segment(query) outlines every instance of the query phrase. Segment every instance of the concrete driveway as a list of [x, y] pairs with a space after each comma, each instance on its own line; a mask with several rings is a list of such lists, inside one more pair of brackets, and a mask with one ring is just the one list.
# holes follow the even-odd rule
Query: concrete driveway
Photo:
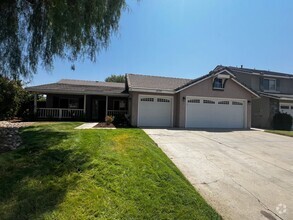
[[154, 129], [144, 129], [146, 133], [150, 136], [183, 173], [186, 177], [205, 199], [226, 219], [271, 219], [293, 219], [293, 138], [257, 131], [204, 131], [182, 130]]

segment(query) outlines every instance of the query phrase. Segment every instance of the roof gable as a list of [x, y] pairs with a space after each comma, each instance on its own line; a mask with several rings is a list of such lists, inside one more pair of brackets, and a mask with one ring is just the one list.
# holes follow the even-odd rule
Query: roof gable
[[228, 68], [224, 67], [225, 68], [217, 69], [216, 71], [212, 71], [208, 74], [191, 81], [181, 87], [177, 88], [176, 91], [177, 93], [182, 91], [186, 89], [202, 82], [213, 77], [217, 77], [220, 75], [228, 75], [231, 80], [232, 81], [237, 84], [244, 89], [255, 96], [255, 97], [259, 97], [259, 95], [255, 92], [237, 80], [235, 76]]
[[201, 82], [212, 77], [215, 77], [219, 75], [227, 75], [234, 78], [236, 76], [230, 72], [227, 68], [221, 68], [223, 69], [219, 69], [216, 71], [211, 71], [210, 73], [193, 80], [190, 81], [186, 84], [182, 86], [177, 88], [176, 91], [177, 92], [179, 92], [185, 89], [189, 88], [189, 87]]

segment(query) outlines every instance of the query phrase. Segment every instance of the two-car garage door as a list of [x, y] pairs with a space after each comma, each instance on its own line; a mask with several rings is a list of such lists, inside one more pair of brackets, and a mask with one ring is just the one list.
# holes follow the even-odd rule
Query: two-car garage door
[[186, 127], [189, 128], [245, 128], [245, 101], [243, 100], [223, 99], [211, 98], [186, 97]]

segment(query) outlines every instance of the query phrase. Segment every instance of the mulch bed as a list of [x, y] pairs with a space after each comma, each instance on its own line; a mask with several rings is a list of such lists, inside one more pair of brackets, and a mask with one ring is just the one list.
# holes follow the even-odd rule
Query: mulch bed
[[110, 125], [109, 123], [109, 125], [104, 122], [100, 122], [95, 126], [92, 128], [132, 128], [132, 127], [131, 125], [126, 123], [116, 124], [115, 125], [111, 123]]
[[95, 126], [92, 128], [116, 128], [112, 123], [110, 124], [106, 124], [105, 122], [101, 122], [99, 123]]

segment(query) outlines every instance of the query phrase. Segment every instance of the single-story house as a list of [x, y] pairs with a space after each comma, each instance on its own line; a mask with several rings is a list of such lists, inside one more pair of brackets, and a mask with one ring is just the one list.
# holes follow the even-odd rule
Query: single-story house
[[208, 74], [196, 79], [188, 79], [131, 74], [126, 74], [126, 83], [114, 83], [78, 80], [61, 80], [56, 83], [34, 86], [25, 89], [35, 94], [46, 94], [46, 108], [39, 108], [35, 97], [34, 112], [38, 118], [51, 118], [66, 119], [74, 117], [84, 117], [85, 120], [92, 121], [103, 121], [106, 115], [123, 116], [127, 117], [133, 126], [144, 127], [168, 127], [191, 128], [251, 128], [251, 104], [253, 99], [259, 98], [259, 95], [254, 91], [240, 82], [234, 74], [227, 67], [216, 71], [212, 71]]

